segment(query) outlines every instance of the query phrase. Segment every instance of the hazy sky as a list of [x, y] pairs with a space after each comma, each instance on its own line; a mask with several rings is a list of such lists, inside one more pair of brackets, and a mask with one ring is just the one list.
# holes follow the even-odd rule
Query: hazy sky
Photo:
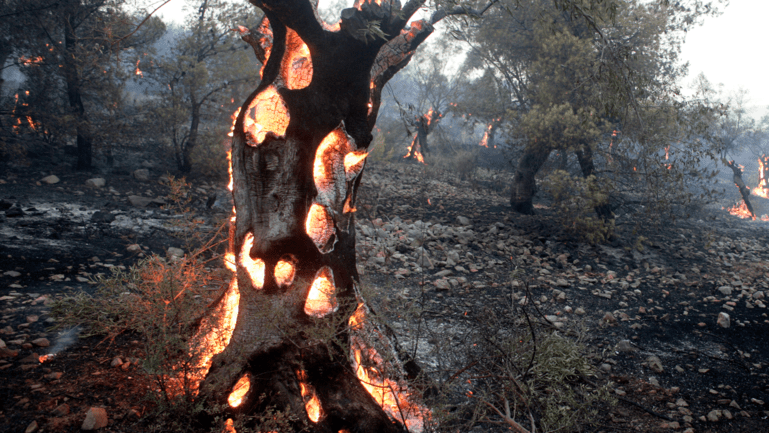
[[766, 24], [769, 13], [769, 0], [731, 0], [731, 4], [724, 9], [721, 16], [706, 20], [703, 26], [696, 28], [687, 35], [682, 51], [682, 58], [690, 63], [688, 80], [684, 84], [685, 88], [701, 71], [714, 84], [723, 83], [726, 94], [742, 88], [748, 91], [750, 105], [763, 107], [753, 115], [762, 116], [769, 103], [769, 60], [766, 53], [766, 45], [769, 41], [769, 29]]
[[[714, 85], [722, 84], [725, 95], [743, 87], [749, 93], [749, 105], [762, 107], [752, 114], [759, 116], [763, 115], [769, 103], [769, 67], [762, 67], [769, 64], [766, 53], [766, 45], [769, 41], [769, 33], [767, 19], [769, 15], [769, 0], [731, 0], [731, 4], [724, 9], [722, 16], [707, 19], [703, 26], [696, 28], [687, 35], [682, 51], [682, 59], [690, 63], [689, 76], [681, 83], [684, 88], [688, 87], [696, 75], [703, 72]], [[184, 0], [173, 0], [168, 4], [158, 12], [166, 19], [181, 22]], [[330, 0], [321, 0], [324, 4]]]

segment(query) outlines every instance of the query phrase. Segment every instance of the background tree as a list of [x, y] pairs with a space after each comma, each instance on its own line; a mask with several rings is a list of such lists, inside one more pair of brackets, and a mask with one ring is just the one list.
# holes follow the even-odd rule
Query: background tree
[[[172, 29], [167, 37], [172, 41], [172, 47], [153, 60], [154, 66], [147, 68], [148, 77], [158, 85], [154, 88], [159, 92], [158, 104], [154, 108], [156, 127], [160, 134], [169, 138], [178, 170], [183, 173], [189, 173], [192, 168], [192, 155], [201, 140], [201, 133], [215, 125], [222, 126], [238, 105], [235, 98], [247, 92], [242, 86], [246, 83], [258, 82], [259, 76], [251, 65], [253, 57], [244, 47], [236, 30], [239, 25], [253, 26], [257, 19], [247, 10], [247, 6], [216, 0], [204, 1], [196, 14], [188, 19], [184, 29]], [[221, 137], [223, 132], [220, 128], [211, 132], [210, 137]]]

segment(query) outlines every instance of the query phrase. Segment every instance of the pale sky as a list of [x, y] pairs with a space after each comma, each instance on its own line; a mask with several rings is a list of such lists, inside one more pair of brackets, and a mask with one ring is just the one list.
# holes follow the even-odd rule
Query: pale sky
[[759, 117], [764, 114], [769, 103], [769, 59], [767, 55], [767, 44], [769, 40], [769, 0], [731, 0], [730, 5], [723, 9], [723, 14], [719, 17], [707, 19], [702, 26], [696, 28], [687, 34], [685, 43], [682, 48], [681, 59], [689, 62], [689, 78], [682, 85], [686, 88], [701, 71], [713, 85], [723, 84], [724, 92], [728, 94], [742, 88], [748, 91], [749, 106], [758, 106], [752, 114]]

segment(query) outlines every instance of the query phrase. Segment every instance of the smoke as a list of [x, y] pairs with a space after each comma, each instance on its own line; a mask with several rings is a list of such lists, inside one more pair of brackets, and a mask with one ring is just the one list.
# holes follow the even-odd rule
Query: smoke
[[53, 345], [49, 351], [48, 355], [53, 356], [64, 350], [75, 342], [82, 328], [78, 325], [68, 330], [62, 332], [57, 336]]

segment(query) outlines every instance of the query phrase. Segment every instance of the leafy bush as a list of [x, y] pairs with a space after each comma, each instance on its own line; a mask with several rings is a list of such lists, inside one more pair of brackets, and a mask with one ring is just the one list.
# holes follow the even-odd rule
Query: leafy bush
[[574, 177], [562, 170], [556, 170], [548, 176], [543, 185], [545, 190], [553, 197], [553, 207], [557, 213], [557, 217], [565, 229], [584, 240], [592, 244], [602, 243], [608, 240], [614, 233], [614, 219], [604, 220], [595, 213], [595, 208], [608, 205], [609, 192], [613, 189], [610, 181], [606, 179], [599, 179], [592, 175], [586, 178]]

